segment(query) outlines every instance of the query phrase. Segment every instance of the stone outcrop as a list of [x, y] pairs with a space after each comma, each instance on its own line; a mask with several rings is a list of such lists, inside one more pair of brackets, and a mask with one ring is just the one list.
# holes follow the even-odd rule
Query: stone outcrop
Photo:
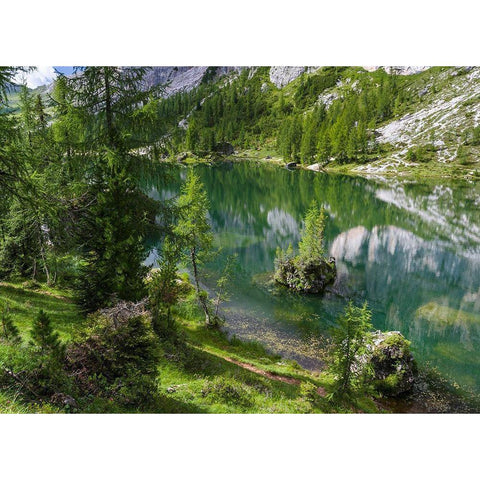
[[322, 259], [310, 260], [306, 261], [298, 257], [296, 258], [287, 258], [277, 261], [275, 276], [275, 281], [295, 291], [303, 293], [315, 294], [322, 293], [326, 287], [334, 282], [336, 277], [336, 269], [334, 260], [328, 261]]
[[373, 372], [374, 381], [376, 388], [387, 396], [395, 397], [409, 393], [413, 388], [417, 371], [416, 363], [410, 351], [410, 344], [400, 332], [396, 331], [383, 332], [378, 331], [373, 334], [369, 348], [370, 354], [367, 360], [371, 365]]
[[386, 73], [390, 74], [394, 73], [398, 75], [413, 75], [424, 71], [431, 67], [428, 66], [363, 66], [364, 69], [370, 72], [375, 71], [381, 68], [381, 69], [385, 70]]
[[[152, 67], [148, 72], [145, 79], [145, 83], [147, 87], [157, 86], [164, 86], [164, 96], [170, 96], [176, 93], [183, 92], [187, 92], [200, 85], [209, 70], [207, 66], [178, 67], [170, 66], [163, 67]], [[243, 67], [223, 66], [225, 67], [216, 67], [211, 79], [219, 78], [234, 71], [239, 72]]]
[[270, 81], [278, 88], [282, 88], [290, 83], [300, 76], [303, 72], [310, 73], [318, 69], [319, 67], [292, 66], [272, 66], [270, 69]]

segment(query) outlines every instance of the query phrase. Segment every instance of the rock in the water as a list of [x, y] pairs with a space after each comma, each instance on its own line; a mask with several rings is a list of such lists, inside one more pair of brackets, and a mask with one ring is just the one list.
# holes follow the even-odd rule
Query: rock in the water
[[317, 294], [323, 292], [327, 286], [335, 281], [336, 275], [336, 268], [334, 260], [329, 262], [323, 259], [305, 261], [305, 260], [289, 258], [278, 262], [275, 274], [275, 280], [279, 283], [298, 292]]
[[378, 390], [382, 391], [386, 396], [397, 396], [405, 394], [411, 391], [413, 387], [417, 370], [415, 361], [410, 351], [410, 342], [398, 331], [382, 332], [378, 331], [373, 334], [370, 347], [371, 355], [369, 360], [373, 369], [374, 381]]
[[310, 170], [318, 172], [321, 170], [321, 166], [320, 163], [317, 163], [310, 165], [306, 167], [309, 171]]
[[290, 162], [286, 165], [288, 169], [292, 168], [296, 168], [297, 166], [297, 162]]

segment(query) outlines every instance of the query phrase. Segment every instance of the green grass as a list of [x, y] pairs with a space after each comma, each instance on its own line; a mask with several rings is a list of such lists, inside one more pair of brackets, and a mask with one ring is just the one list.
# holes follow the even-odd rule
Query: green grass
[[[332, 380], [302, 369], [294, 362], [287, 361], [266, 351], [259, 342], [244, 342], [234, 337], [229, 339], [225, 332], [205, 328], [202, 317], [192, 297], [182, 301], [175, 310], [176, 334], [162, 342], [162, 357], [158, 366], [158, 400], [149, 411], [156, 412], [182, 413], [306, 413], [348, 411], [378, 411], [372, 401], [365, 397], [356, 400], [355, 405], [343, 406], [335, 405], [318, 395], [313, 400], [305, 394], [304, 384], [322, 387], [328, 391]], [[63, 340], [68, 342], [73, 332], [85, 322], [74, 303], [71, 292], [61, 290], [30, 282], [2, 282], [0, 286], [0, 303], [8, 302], [13, 320], [20, 329], [24, 344], [29, 341], [29, 332], [33, 319], [40, 308], [46, 311], [51, 318], [53, 327], [60, 333]], [[61, 410], [47, 402], [34, 403], [22, 402], [18, 391], [11, 388], [0, 387], [0, 413], [54, 413]], [[137, 412], [139, 408], [122, 409], [109, 400], [97, 398], [81, 404], [81, 412], [104, 413]], [[8, 357], [16, 347], [0, 342], [0, 362]], [[271, 378], [272, 374], [288, 378], [291, 383], [281, 379]], [[238, 365], [232, 362], [239, 362], [245, 366]]]
[[[331, 401], [315, 393], [319, 386], [327, 394], [332, 391], [333, 379], [328, 373], [315, 373], [301, 368], [297, 363], [268, 352], [261, 343], [242, 341], [235, 337], [230, 338], [223, 331], [205, 328], [199, 308], [191, 295], [177, 305], [173, 312], [176, 324], [175, 332], [161, 342], [162, 355], [158, 365], [158, 394], [155, 403], [148, 407], [121, 407], [109, 398], [78, 399], [81, 413], [131, 413], [148, 411], [154, 413], [302, 413], [377, 412], [382, 411], [369, 394], [359, 392], [343, 403]], [[47, 287], [43, 284], [36, 284], [17, 282], [2, 282], [0, 286], [0, 302], [9, 302], [14, 323], [20, 328], [24, 345], [28, 342], [32, 320], [41, 307], [51, 316], [53, 326], [61, 334], [63, 341], [68, 341], [72, 335], [85, 321], [75, 306], [71, 292]], [[29, 402], [23, 401], [18, 388], [0, 386], [0, 413], [56, 413], [62, 410], [46, 401]], [[0, 341], [0, 363], [7, 360], [18, 347]], [[444, 394], [435, 392], [442, 400]]]
[[[366, 397], [361, 396], [346, 407], [333, 404], [318, 394], [313, 401], [306, 396], [302, 384], [313, 384], [315, 388], [322, 387], [328, 392], [331, 388], [331, 379], [326, 376], [318, 375], [303, 369], [294, 362], [288, 361], [270, 353], [259, 343], [241, 341], [234, 337], [229, 339], [222, 331], [207, 329], [203, 324], [201, 316], [191, 304], [191, 299], [187, 299], [176, 308], [177, 326], [181, 340], [173, 344], [167, 341], [164, 345], [164, 357], [160, 366], [160, 393], [169, 399], [171, 407], [176, 411], [214, 413], [315, 413], [359, 410], [369, 412], [378, 411], [373, 402]], [[269, 378], [264, 375], [235, 364], [231, 360], [278, 377], [291, 379], [291, 383], [274, 378]]]
[[14, 322], [23, 336], [27, 335], [31, 327], [33, 320], [41, 308], [50, 316], [53, 328], [58, 331], [63, 341], [71, 338], [72, 334], [84, 321], [84, 320], [73, 300], [71, 292], [55, 288], [48, 287], [44, 284], [40, 284], [28, 282], [0, 282], [0, 306], [7, 304]]

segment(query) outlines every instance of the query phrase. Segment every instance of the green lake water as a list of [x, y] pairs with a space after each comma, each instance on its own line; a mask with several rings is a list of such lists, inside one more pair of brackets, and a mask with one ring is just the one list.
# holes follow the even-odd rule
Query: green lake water
[[[319, 352], [322, 347], [321, 335], [327, 333], [350, 298], [359, 304], [367, 300], [373, 314], [373, 327], [383, 330], [399, 330], [410, 340], [417, 360], [438, 368], [443, 374], [464, 387], [480, 392], [480, 185], [445, 181], [419, 182], [391, 179], [368, 179], [338, 175], [329, 175], [300, 170], [294, 171], [252, 162], [236, 162], [213, 167], [199, 166], [195, 168], [206, 188], [211, 205], [210, 216], [217, 246], [222, 248], [221, 254], [208, 267], [209, 277], [203, 281], [207, 287], [214, 285], [215, 277], [228, 254], [237, 253], [240, 270], [233, 283], [232, 297], [225, 309], [227, 330], [240, 338], [258, 340], [274, 351], [311, 369], [320, 368]], [[331, 291], [321, 296], [301, 296], [270, 286], [268, 280], [273, 268], [276, 248], [298, 243], [302, 224], [302, 217], [313, 199], [325, 207], [328, 216], [325, 235], [327, 252], [337, 260], [338, 278]], [[158, 171], [147, 175], [143, 181], [144, 190], [155, 199], [168, 199], [177, 196], [187, 171], [184, 167], [159, 167]], [[149, 263], [154, 262], [159, 239], [151, 237], [148, 241], [150, 249]]]

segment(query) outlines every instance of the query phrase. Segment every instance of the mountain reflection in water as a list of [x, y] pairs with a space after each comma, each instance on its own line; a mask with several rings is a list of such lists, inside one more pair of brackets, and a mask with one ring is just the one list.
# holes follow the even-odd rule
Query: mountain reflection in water
[[[319, 339], [332, 325], [350, 297], [359, 303], [368, 300], [375, 328], [401, 331], [412, 343], [417, 359], [422, 363], [427, 361], [461, 385], [480, 391], [480, 186], [466, 183], [370, 180], [339, 175], [324, 175], [302, 170], [290, 171], [266, 165], [244, 162], [216, 167], [195, 166], [206, 188], [211, 205], [210, 216], [217, 246], [222, 247], [222, 254], [208, 267], [213, 276], [205, 282], [211, 287], [226, 255], [237, 252], [242, 274], [235, 279], [232, 298], [228, 307], [227, 328], [241, 337], [259, 340], [274, 350], [310, 368], [318, 368]], [[333, 290], [322, 297], [305, 297], [277, 291], [265, 285], [268, 273], [272, 271], [276, 248], [298, 243], [302, 226], [302, 217], [313, 199], [324, 206], [328, 216], [325, 237], [327, 251], [337, 259], [338, 278]], [[145, 191], [155, 198], [170, 198], [179, 192], [185, 168], [171, 168], [168, 179], [160, 166], [158, 171], [145, 176], [143, 183]], [[158, 246], [159, 239], [151, 238], [148, 243], [152, 249]]]

